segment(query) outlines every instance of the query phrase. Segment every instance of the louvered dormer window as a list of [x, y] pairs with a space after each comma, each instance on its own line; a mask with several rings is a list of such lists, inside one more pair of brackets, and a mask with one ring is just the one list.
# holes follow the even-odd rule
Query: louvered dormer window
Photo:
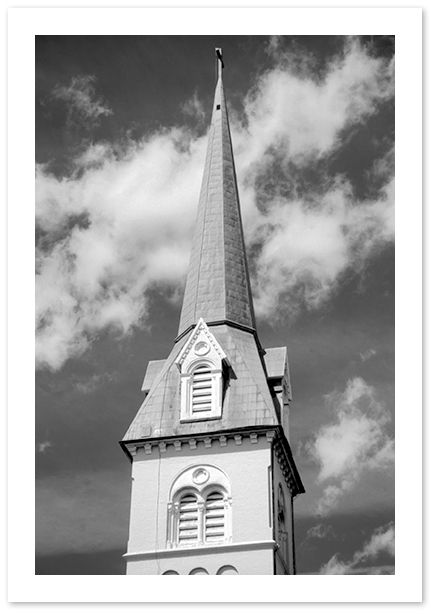
[[193, 414], [205, 412], [212, 410], [212, 372], [210, 367], [206, 364], [202, 364], [197, 366], [192, 373], [191, 410]]
[[228, 371], [228, 359], [212, 332], [208, 328], [205, 322], [201, 319], [177, 358], [176, 363], [180, 372], [180, 384], [181, 408], [180, 421], [185, 422], [220, 418], [222, 414], [224, 371]]

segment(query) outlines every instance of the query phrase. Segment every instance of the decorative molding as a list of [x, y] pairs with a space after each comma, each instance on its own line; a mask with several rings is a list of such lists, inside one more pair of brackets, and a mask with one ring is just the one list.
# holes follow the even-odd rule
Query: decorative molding
[[270, 430], [266, 432], [266, 436], [267, 442], [271, 443], [274, 439], [276, 434], [275, 430]]
[[293, 498], [296, 493], [296, 485], [287, 456], [285, 454], [283, 447], [281, 443], [277, 443], [275, 447], [275, 454], [282, 473], [285, 481], [290, 492]]
[[[201, 445], [207, 449], [211, 449], [214, 441], [219, 441], [220, 446], [225, 447], [228, 443], [228, 439], [234, 440], [236, 445], [243, 445], [244, 441], [249, 438], [252, 445], [258, 443], [260, 437], [265, 436], [270, 443], [275, 435], [276, 437], [276, 431], [263, 428], [261, 430], [255, 431], [245, 430], [240, 429], [240, 433], [236, 430], [214, 432], [191, 437], [187, 436], [181, 436], [181, 438], [170, 437], [153, 438], [150, 443], [143, 440], [134, 441], [127, 443], [123, 443], [130, 455], [135, 456], [140, 448], [144, 448], [146, 456], [152, 453], [152, 449], [161, 444], [160, 452], [165, 453], [170, 446], [176, 451], [181, 451], [184, 443], [187, 443], [191, 449], [197, 448], [198, 442], [202, 441]], [[281, 456], [282, 453], [277, 445], [277, 455]], [[285, 455], [282, 459], [286, 460]]]
[[277, 543], [273, 540], [236, 543], [206, 545], [191, 547], [161, 549], [156, 551], [134, 552], [126, 553], [122, 556], [128, 561], [138, 561], [139, 559], [148, 560], [156, 558], [165, 558], [178, 556], [189, 556], [191, 550], [193, 555], [199, 555], [236, 552], [244, 551], [275, 550]]
[[203, 318], [200, 318], [197, 324], [180, 353], [175, 362], [181, 372], [182, 365], [195, 346], [198, 340], [202, 340], [201, 337], [203, 335], [209, 344], [208, 348], [205, 352], [205, 354], [200, 354], [196, 353], [195, 358], [199, 358], [203, 355], [207, 355], [211, 348], [216, 352], [219, 358], [229, 364], [227, 356], [214, 336], [210, 331]]

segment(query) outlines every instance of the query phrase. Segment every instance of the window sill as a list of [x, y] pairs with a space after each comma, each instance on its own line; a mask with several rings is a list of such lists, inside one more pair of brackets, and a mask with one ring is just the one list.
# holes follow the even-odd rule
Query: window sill
[[191, 416], [186, 418], [182, 418], [180, 419], [180, 423], [193, 423], [202, 421], [206, 421], [219, 420], [222, 418], [222, 415], [216, 415], [212, 416], [207, 416], [203, 417]]

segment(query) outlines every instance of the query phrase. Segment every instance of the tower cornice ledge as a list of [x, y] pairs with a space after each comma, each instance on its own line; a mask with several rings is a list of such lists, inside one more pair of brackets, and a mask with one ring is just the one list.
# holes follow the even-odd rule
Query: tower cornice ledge
[[228, 440], [234, 440], [235, 445], [242, 445], [242, 438], [249, 438], [252, 444], [257, 443], [264, 437], [268, 443], [272, 444], [276, 456], [279, 462], [286, 481], [293, 497], [305, 492], [305, 490], [293, 458], [291, 449], [281, 425], [273, 426], [238, 428], [207, 433], [190, 434], [178, 436], [141, 438], [142, 440], [118, 441], [131, 463], [139, 449], [143, 449], [146, 455], [151, 455], [154, 448], [159, 448], [160, 453], [165, 453], [169, 445], [174, 447], [175, 451], [181, 451], [183, 445], [187, 445], [191, 450], [195, 450], [199, 441], [204, 443], [205, 449], [211, 449], [213, 441], [218, 441], [221, 447], [227, 446]]
[[276, 549], [277, 543], [273, 540], [265, 540], [261, 541], [245, 542], [238, 543], [206, 545], [198, 546], [156, 550], [155, 551], [137, 552], [126, 553], [122, 556], [129, 561], [144, 559], [165, 558], [170, 557], [189, 556], [190, 552], [194, 555], [202, 555], [219, 553], [221, 551], [224, 553], [246, 551], [270, 549]]

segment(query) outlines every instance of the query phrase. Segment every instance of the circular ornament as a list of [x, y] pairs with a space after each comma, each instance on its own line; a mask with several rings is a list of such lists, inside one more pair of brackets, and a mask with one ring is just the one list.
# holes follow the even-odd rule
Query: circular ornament
[[195, 346], [194, 350], [197, 355], [202, 356], [206, 354], [210, 351], [210, 346], [204, 341], [198, 341]]
[[206, 469], [202, 468], [197, 468], [193, 473], [192, 478], [194, 482], [198, 485], [201, 485], [207, 482], [209, 478], [209, 474]]

